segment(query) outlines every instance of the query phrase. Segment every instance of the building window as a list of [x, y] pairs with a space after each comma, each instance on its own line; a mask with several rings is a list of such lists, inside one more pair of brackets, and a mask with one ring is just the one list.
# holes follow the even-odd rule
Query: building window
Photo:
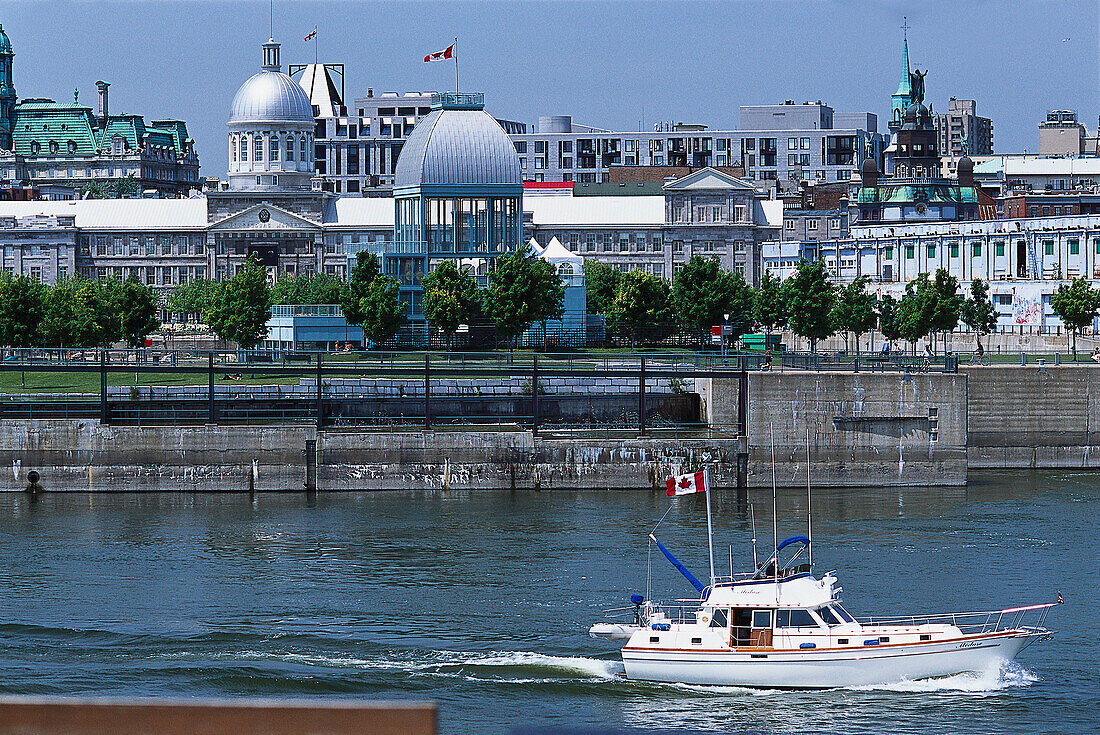
[[300, 158], [301, 161], [307, 161], [307, 147], [308, 143], [306, 137], [302, 137], [299, 142], [300, 142], [299, 148]]
[[37, 281], [42, 281], [42, 270], [40, 266], [30, 266], [30, 279]]
[[950, 258], [957, 258], [959, 255], [959, 245], [956, 243], [952, 243], [950, 247]]
[[885, 252], [884, 256], [885, 260], [890, 261], [893, 259], [893, 246], [888, 246], [885, 248]]
[[928, 258], [935, 258], [936, 252], [936, 245], [927, 245], [927, 254]]
[[980, 257], [982, 250], [982, 245], [979, 241], [972, 244], [972, 257]]
[[286, 161], [294, 161], [295, 158], [294, 153], [294, 138], [288, 135], [286, 142]]
[[1100, 238], [1094, 238], [1094, 250], [1097, 255], [1100, 255]]
[[240, 160], [243, 162], [248, 161], [247, 137], [242, 135], [239, 140]]
[[[995, 256], [999, 257], [1003, 257], [1005, 254], [1005, 245], [1003, 241], [994, 241], [995, 252]], [[1098, 249], [1098, 253], [1100, 253], [1100, 249]]]
[[915, 247], [912, 245], [907, 245], [905, 249], [906, 251], [906, 260], [910, 260], [914, 259], [914, 255]]
[[1069, 243], [1069, 251], [1070, 255], [1079, 255], [1080, 251], [1080, 245], [1078, 239], [1070, 239], [1068, 245]]
[[270, 151], [270, 156], [272, 161], [278, 161], [280, 157], [280, 149], [281, 145], [278, 136], [273, 136], [270, 141], [269, 145]]
[[818, 224], [819, 224], [817, 219], [806, 219], [806, 226], [807, 230], [814, 230], [818, 229]]
[[1054, 253], [1054, 240], [1046, 240], [1043, 242], [1044, 250], [1044, 255], [1048, 256], [1052, 256]]
[[795, 222], [792, 218], [785, 221], [785, 229], [791, 231], [795, 230]]

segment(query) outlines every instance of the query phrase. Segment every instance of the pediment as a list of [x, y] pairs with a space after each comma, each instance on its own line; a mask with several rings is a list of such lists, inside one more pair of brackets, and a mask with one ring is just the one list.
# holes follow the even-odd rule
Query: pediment
[[244, 230], [261, 232], [303, 230], [318, 232], [322, 229], [319, 224], [292, 212], [267, 203], [255, 204], [212, 224], [209, 229], [213, 231], [231, 230], [236, 231]]
[[681, 190], [696, 189], [719, 190], [752, 190], [756, 188], [750, 183], [712, 168], [707, 167], [669, 183], [665, 186], [665, 190]]

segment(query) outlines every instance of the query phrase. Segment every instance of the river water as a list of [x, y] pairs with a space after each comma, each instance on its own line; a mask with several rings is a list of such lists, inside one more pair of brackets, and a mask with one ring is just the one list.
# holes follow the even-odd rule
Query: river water
[[[822, 490], [813, 495], [815, 562], [818, 572], [838, 568], [845, 604], [855, 615], [990, 609], [1066, 598], [1047, 621], [1059, 634], [1032, 647], [998, 673], [825, 692], [781, 692], [633, 683], [622, 679], [616, 649], [585, 634], [604, 609], [625, 604], [630, 593], [646, 590], [648, 530], [674, 501], [650, 492], [440, 493], [436, 492], [301, 495], [85, 494], [0, 497], [0, 692], [105, 695], [364, 697], [437, 701], [442, 733], [506, 733], [521, 727], [680, 729], [696, 732], [1095, 733], [1100, 695], [1096, 531], [1100, 500], [1100, 474], [1062, 473], [979, 475], [967, 488]], [[707, 566], [705, 505], [694, 497], [679, 499], [657, 534], [701, 578]], [[733, 491], [714, 493], [714, 529], [721, 572], [728, 566], [730, 543], [738, 572], [751, 567], [750, 525]], [[805, 531], [805, 492], [792, 490], [779, 495], [780, 538]], [[653, 597], [682, 597], [694, 592], [662, 558], [652, 558]], [[771, 541], [771, 494], [751, 492], [762, 548]]]

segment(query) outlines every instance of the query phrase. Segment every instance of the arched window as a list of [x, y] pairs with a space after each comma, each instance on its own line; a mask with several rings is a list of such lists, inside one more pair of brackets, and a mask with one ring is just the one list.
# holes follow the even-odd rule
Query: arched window
[[240, 135], [240, 160], [243, 162], [248, 160], [247, 135]]
[[75, 141], [69, 140], [67, 146], [69, 153], [75, 153], [77, 149], [77, 145]]
[[231, 157], [231, 162], [236, 162], [238, 159], [238, 145], [237, 141], [236, 136], [233, 136], [230, 141]]
[[558, 275], [562, 277], [570, 277], [574, 275], [574, 269], [571, 263], [561, 263], [558, 268]]
[[292, 135], [288, 135], [286, 141], [286, 161], [294, 161], [294, 138]]
[[254, 143], [253, 160], [260, 163], [263, 159], [263, 136], [259, 134], [254, 134], [253, 139]]
[[277, 161], [280, 159], [280, 151], [281, 141], [277, 135], [273, 135], [270, 140], [269, 146], [270, 154], [270, 160]]
[[309, 159], [307, 155], [307, 137], [302, 137], [300, 140], [300, 159], [303, 161], [308, 161]]
[[58, 145], [56, 141], [51, 141], [49, 144], [49, 149], [51, 154], [56, 154], [58, 151]]

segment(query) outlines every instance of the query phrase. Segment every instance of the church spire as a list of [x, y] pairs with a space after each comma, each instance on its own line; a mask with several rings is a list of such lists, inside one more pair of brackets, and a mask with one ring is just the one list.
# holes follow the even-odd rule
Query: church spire
[[907, 33], [909, 27], [906, 18], [901, 27], [903, 31], [903, 46], [901, 74], [897, 91], [891, 97], [891, 116], [888, 126], [892, 131], [900, 130], [905, 111], [913, 101], [913, 95]]

